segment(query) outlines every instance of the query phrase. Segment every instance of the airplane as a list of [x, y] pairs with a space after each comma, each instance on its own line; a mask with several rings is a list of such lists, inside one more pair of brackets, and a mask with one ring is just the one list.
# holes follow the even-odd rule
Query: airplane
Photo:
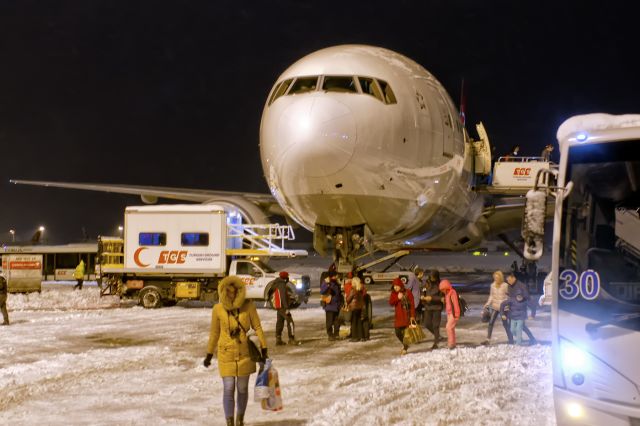
[[440, 82], [423, 67], [407, 57], [388, 49], [365, 45], [340, 45], [319, 50], [300, 59], [283, 72], [274, 85], [265, 103], [260, 128], [260, 151], [263, 170], [271, 194], [262, 194], [160, 187], [16, 180], [12, 183], [111, 192], [140, 195], [145, 203], [155, 203], [159, 197], [205, 203], [215, 203], [239, 212], [246, 223], [263, 223], [270, 215], [283, 215], [314, 233], [314, 248], [322, 255], [331, 249], [339, 264], [350, 265], [361, 251], [406, 249], [465, 250], [476, 246], [489, 236], [519, 228], [524, 206], [523, 198], [500, 196], [475, 190], [474, 173], [479, 167], [487, 172], [491, 168], [490, 150], [484, 129], [479, 127], [480, 141], [473, 141], [469, 136], [450, 97]]

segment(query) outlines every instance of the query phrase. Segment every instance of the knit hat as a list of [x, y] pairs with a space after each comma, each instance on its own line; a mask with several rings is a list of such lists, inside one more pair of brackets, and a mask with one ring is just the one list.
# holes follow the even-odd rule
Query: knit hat
[[288, 272], [284, 271], [282, 271], [279, 273], [279, 277], [282, 279], [287, 279], [289, 276]]

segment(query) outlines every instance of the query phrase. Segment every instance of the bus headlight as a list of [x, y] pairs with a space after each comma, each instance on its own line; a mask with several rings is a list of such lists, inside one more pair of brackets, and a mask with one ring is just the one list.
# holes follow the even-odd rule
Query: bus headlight
[[583, 417], [584, 413], [584, 411], [583, 407], [579, 404], [575, 402], [572, 402], [567, 404], [566, 408], [568, 415], [572, 418], [577, 419]]
[[588, 355], [585, 351], [563, 339], [561, 345], [562, 367], [565, 372], [582, 372], [589, 368]]
[[291, 282], [296, 288], [297, 289], [299, 290], [303, 288], [303, 284], [300, 280], [294, 279], [292, 279]]

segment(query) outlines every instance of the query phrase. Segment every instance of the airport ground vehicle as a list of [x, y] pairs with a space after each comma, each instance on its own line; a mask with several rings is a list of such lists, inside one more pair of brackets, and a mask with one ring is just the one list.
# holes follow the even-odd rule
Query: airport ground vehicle
[[[306, 256], [305, 250], [284, 250], [284, 241], [295, 238], [291, 227], [274, 224], [256, 225], [230, 224], [223, 208], [215, 205], [158, 205], [154, 206], [128, 207], [125, 212], [124, 238], [104, 237], [99, 238], [100, 282], [103, 295], [116, 294], [122, 297], [137, 298], [146, 309], [172, 305], [181, 300], [217, 301], [217, 281], [228, 275], [239, 275], [247, 284], [247, 298], [262, 300], [270, 304], [271, 283], [279, 275], [260, 259], [276, 256]], [[294, 307], [307, 302], [310, 294], [310, 277], [290, 272], [290, 287]]]
[[42, 262], [43, 256], [40, 254], [12, 254], [2, 254], [2, 271], [7, 282], [7, 290], [11, 293], [19, 293], [40, 292], [42, 280]]
[[81, 259], [84, 261], [86, 266], [86, 271], [85, 280], [95, 280], [94, 272], [95, 260], [97, 252], [97, 243], [86, 242], [88, 243], [76, 243], [60, 245], [13, 245], [0, 248], [0, 254], [7, 254], [42, 255], [42, 281], [74, 281], [73, 275], [76, 267]]
[[[556, 197], [553, 234], [552, 271], [546, 282], [544, 300], [552, 304], [554, 402], [557, 424], [622, 425], [640, 425], [640, 292], [640, 115], [610, 116], [603, 113], [570, 118], [558, 130], [561, 157], [557, 186], [539, 191], [539, 201], [547, 195]], [[527, 204], [527, 216], [533, 221], [527, 225], [529, 233], [525, 255], [532, 257], [539, 255], [538, 244], [541, 238], [540, 215], [535, 213], [535, 199], [531, 205]]]

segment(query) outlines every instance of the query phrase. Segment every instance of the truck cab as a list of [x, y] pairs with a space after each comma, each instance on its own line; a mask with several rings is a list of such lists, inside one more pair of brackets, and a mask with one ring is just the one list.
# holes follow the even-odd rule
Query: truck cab
[[[250, 299], [264, 299], [271, 305], [272, 282], [278, 277], [278, 272], [258, 259], [253, 258], [251, 259], [236, 259], [232, 261], [229, 270], [229, 275], [235, 275], [240, 277], [246, 284], [246, 297]], [[302, 275], [294, 273], [289, 273], [289, 286], [294, 299], [292, 308], [296, 308], [303, 303], [307, 303], [311, 294], [310, 279], [309, 275]]]

